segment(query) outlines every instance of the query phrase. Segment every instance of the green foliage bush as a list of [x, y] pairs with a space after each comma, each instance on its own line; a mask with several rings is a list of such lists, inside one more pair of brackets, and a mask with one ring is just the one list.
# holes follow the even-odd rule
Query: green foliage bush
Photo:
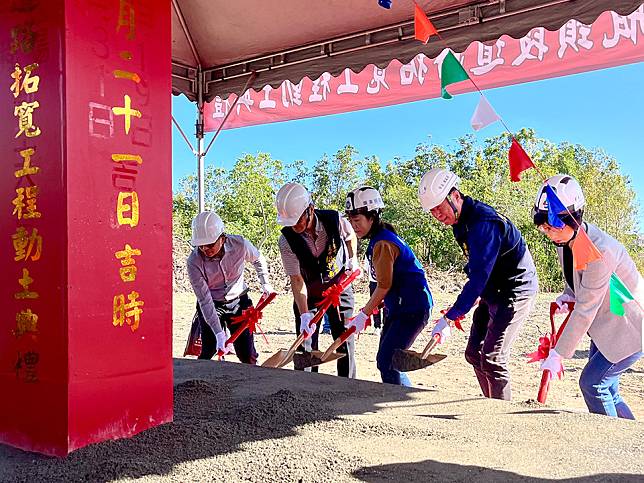
[[[354, 146], [346, 146], [330, 157], [325, 155], [311, 166], [301, 159], [287, 165], [265, 153], [241, 156], [230, 170], [206, 168], [206, 207], [217, 211], [226, 223], [228, 232], [243, 234], [269, 254], [276, 255], [280, 227], [276, 224], [275, 193], [285, 181], [299, 181], [311, 190], [317, 207], [343, 210], [345, 194], [351, 189], [364, 182], [381, 190], [386, 206], [384, 216], [410, 245], [423, 262], [438, 269], [446, 270], [461, 267], [465, 262], [449, 228], [444, 227], [422, 211], [417, 198], [417, 188], [421, 176], [432, 167], [439, 166], [454, 170], [461, 178], [461, 191], [492, 206], [510, 218], [524, 235], [537, 265], [541, 287], [545, 290], [561, 289], [561, 274], [553, 245], [537, 231], [532, 222], [531, 209], [542, 178], [535, 169], [524, 172], [522, 182], [510, 183], [507, 155], [511, 141], [507, 133], [486, 140], [478, 146], [473, 136], [461, 137], [452, 148], [428, 143], [418, 145], [412, 159], [396, 158], [383, 165], [375, 156], [360, 159]], [[557, 145], [537, 137], [532, 129], [524, 129], [516, 136], [545, 177], [564, 172], [577, 178], [584, 190], [587, 201], [586, 220], [599, 226], [624, 244], [640, 268], [644, 268], [644, 246], [638, 225], [638, 205], [629, 178], [621, 173], [618, 162], [600, 149], [590, 150], [582, 146], [563, 142]], [[188, 176], [182, 180], [173, 200], [174, 235], [186, 239], [190, 238], [190, 223], [197, 210], [196, 177]]]

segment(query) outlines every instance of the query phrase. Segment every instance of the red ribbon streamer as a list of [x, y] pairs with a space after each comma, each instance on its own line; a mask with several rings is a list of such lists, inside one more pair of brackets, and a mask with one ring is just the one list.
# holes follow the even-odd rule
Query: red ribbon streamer
[[[458, 319], [453, 320], [454, 326], [457, 329], [464, 332], [464, 330], [461, 323], [464, 318], [466, 317], [463, 315], [457, 318]], [[440, 312], [443, 316], [447, 313], [449, 309], [444, 309]]]
[[546, 360], [553, 345], [551, 339], [552, 335], [548, 334], [539, 338], [539, 345], [537, 351], [530, 353], [525, 356], [529, 358], [528, 363], [531, 363]]
[[267, 295], [262, 295], [256, 307], [251, 307], [244, 309], [240, 315], [236, 316], [230, 320], [234, 323], [244, 323], [227, 342], [227, 344], [234, 342], [247, 327], [251, 334], [257, 333], [259, 331], [267, 344], [270, 345], [266, 336], [259, 324], [259, 320], [263, 318], [263, 309], [278, 295], [274, 292]]
[[338, 307], [340, 304], [340, 296], [353, 281], [360, 275], [361, 271], [358, 269], [351, 273], [347, 278], [346, 276], [346, 272], [342, 274], [340, 280], [330, 287], [325, 290], [322, 294], [324, 298], [316, 305], [319, 307], [326, 307], [327, 309], [331, 306]]
[[[569, 312], [565, 319], [557, 331], [555, 324], [554, 317], [559, 305], [553, 301], [550, 306], [550, 317], [551, 331], [544, 336], [539, 338], [539, 346], [535, 352], [525, 355], [530, 358], [527, 363], [530, 363], [545, 360], [548, 356], [551, 349], [555, 347], [557, 341], [561, 335], [574, 309], [574, 302], [565, 302], [568, 306]], [[544, 371], [543, 373], [537, 400], [544, 405], [546, 400], [549, 386], [550, 375], [550, 371]], [[560, 380], [563, 376], [564, 370], [562, 366], [560, 371], [556, 374]]]

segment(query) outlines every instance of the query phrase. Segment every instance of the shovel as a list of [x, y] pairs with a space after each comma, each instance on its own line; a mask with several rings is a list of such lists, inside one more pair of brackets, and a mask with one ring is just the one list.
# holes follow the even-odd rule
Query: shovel
[[[404, 372], [413, 371], [427, 367], [443, 360], [447, 356], [443, 355], [435, 355], [431, 353], [439, 343], [440, 339], [440, 335], [436, 334], [432, 338], [423, 351], [420, 353], [410, 350], [397, 350], [394, 354], [392, 361], [393, 368], [399, 371]], [[454, 320], [454, 327], [459, 330], [463, 331], [461, 323], [465, 316], [461, 316]], [[447, 313], [448, 309], [440, 311], [444, 315]], [[478, 305], [479, 301], [478, 299], [474, 305]]]
[[[361, 274], [359, 269], [351, 273], [348, 277], [343, 273], [340, 280], [333, 286], [326, 290], [323, 294], [325, 297], [319, 305], [318, 311], [310, 322], [309, 327], [312, 327], [320, 321], [325, 313], [331, 305], [338, 306], [340, 294], [349, 286], [352, 281]], [[262, 365], [262, 367], [280, 368], [292, 361], [295, 352], [305, 339], [305, 333], [301, 332], [293, 344], [289, 349], [281, 349], [266, 360]]]
[[407, 372], [425, 368], [443, 360], [447, 355], [431, 354], [431, 353], [439, 343], [440, 335], [436, 334], [430, 341], [421, 353], [411, 350], [398, 350], [393, 354], [392, 364], [393, 368], [402, 372]]
[[355, 332], [355, 327], [351, 327], [344, 331], [329, 347], [323, 354], [321, 351], [316, 351], [300, 353], [296, 353], [293, 357], [294, 366], [296, 370], [302, 370], [306, 368], [320, 365], [327, 362], [331, 362], [346, 356], [346, 354], [334, 352]]
[[[558, 305], [556, 302], [552, 302], [550, 306], [550, 321], [551, 325], [550, 344], [550, 348], [554, 348], [558, 340], [567, 324], [570, 317], [574, 309], [575, 303], [570, 301], [565, 302], [568, 306], [569, 311], [561, 325], [557, 331], [554, 330], [556, 329], [554, 318]], [[547, 394], [548, 394], [551, 377], [550, 372], [544, 369], [542, 376], [538, 393], [537, 401], [542, 404], [546, 404]]]
[[[278, 295], [274, 292], [261, 297], [256, 307], [251, 307], [242, 311], [241, 315], [232, 318], [233, 322], [242, 324], [237, 329], [227, 340], [224, 347], [234, 343], [245, 330], [249, 329], [252, 335], [256, 329], [255, 328], [259, 326], [258, 322], [262, 317], [262, 310]], [[224, 360], [225, 353], [221, 350], [217, 353], [219, 360]]]
[[[280, 368], [288, 364], [293, 358], [295, 352], [305, 339], [305, 332], [301, 332], [295, 341], [290, 347], [289, 349], [281, 349], [266, 360], [261, 366], [264, 367]], [[315, 315], [309, 324], [311, 328], [320, 321], [328, 308], [328, 306], [323, 306]]]

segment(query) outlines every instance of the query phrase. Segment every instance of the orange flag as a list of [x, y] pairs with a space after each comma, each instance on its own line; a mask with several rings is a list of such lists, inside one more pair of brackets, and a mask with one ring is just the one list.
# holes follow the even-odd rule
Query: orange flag
[[415, 3], [414, 25], [415, 31], [415, 39], [416, 39], [424, 43], [427, 43], [431, 35], [437, 35], [438, 33], [436, 29], [420, 7]]
[[602, 258], [602, 254], [592, 242], [589, 238], [584, 229], [580, 227], [572, 246], [573, 257], [576, 270], [582, 270], [586, 268], [588, 263], [598, 260]]

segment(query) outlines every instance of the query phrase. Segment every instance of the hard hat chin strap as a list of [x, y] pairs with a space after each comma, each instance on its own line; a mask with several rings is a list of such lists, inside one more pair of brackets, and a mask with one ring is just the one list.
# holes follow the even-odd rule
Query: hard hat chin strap
[[314, 211], [310, 209], [312, 205], [308, 205], [306, 210], [307, 216], [305, 227], [306, 230], [307, 228], [308, 230], [312, 215], [311, 214], [311, 212]]
[[559, 243], [553, 242], [554, 245], [558, 247], [563, 247], [567, 246], [571, 243], [573, 242], [577, 235], [578, 234], [579, 226], [578, 226], [573, 229], [574, 230], [572, 236], [568, 241]]
[[452, 209], [455, 216], [455, 219], [458, 220], [459, 218], [459, 213], [456, 206], [455, 205], [450, 196], [449, 194], [446, 198], [447, 203], [449, 204]]

